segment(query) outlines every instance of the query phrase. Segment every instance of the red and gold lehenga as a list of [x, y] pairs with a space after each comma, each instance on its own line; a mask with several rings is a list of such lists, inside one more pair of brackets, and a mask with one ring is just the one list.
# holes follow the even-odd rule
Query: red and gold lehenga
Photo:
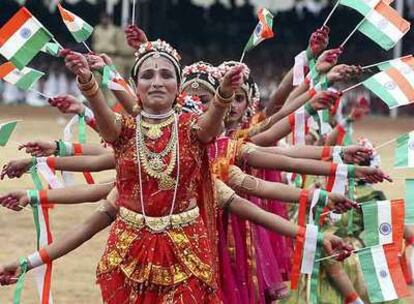
[[[213, 185], [210, 173], [206, 145], [201, 144], [194, 131], [196, 127], [196, 117], [191, 114], [181, 114], [178, 119], [178, 126], [180, 174], [172, 226], [156, 233], [146, 225], [141, 213], [136, 137], [136, 120], [128, 116], [122, 116], [122, 129], [120, 137], [113, 145], [116, 157], [117, 183], [119, 212], [110, 232], [105, 251], [97, 267], [97, 281], [100, 286], [104, 303], [211, 303], [221, 303], [218, 279], [217, 235], [216, 220], [218, 211], [214, 202]], [[149, 175], [142, 169], [142, 186], [144, 207], [147, 218], [153, 219], [151, 227], [157, 226], [157, 219], [168, 216], [172, 205], [174, 190], [160, 191], [158, 181]], [[163, 128], [163, 135], [157, 140], [146, 139], [146, 146], [152, 151], [159, 153], [166, 147], [172, 135], [172, 125]], [[197, 202], [197, 208], [188, 210], [190, 202]], [[166, 155], [163, 161], [168, 164], [170, 155]], [[172, 174], [175, 179], [177, 172], [177, 165]]]

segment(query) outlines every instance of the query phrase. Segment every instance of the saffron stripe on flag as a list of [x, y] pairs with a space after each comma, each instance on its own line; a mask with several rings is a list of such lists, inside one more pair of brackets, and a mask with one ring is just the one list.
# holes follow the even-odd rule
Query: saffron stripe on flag
[[400, 70], [397, 69], [393, 67], [385, 71], [396, 83], [403, 93], [408, 99], [410, 102], [414, 100], [414, 89], [411, 82], [414, 79], [410, 78], [407, 78], [409, 72], [410, 74], [411, 68], [407, 73], [407, 75], [403, 75]]

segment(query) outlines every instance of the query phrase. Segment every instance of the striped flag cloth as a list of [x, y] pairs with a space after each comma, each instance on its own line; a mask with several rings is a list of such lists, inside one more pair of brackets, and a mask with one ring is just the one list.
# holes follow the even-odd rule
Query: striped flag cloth
[[25, 67], [21, 70], [17, 69], [15, 65], [11, 62], [6, 62], [0, 66], [0, 78], [9, 83], [25, 91], [30, 89], [44, 74], [44, 73], [31, 68]]
[[301, 267], [301, 273], [306, 274], [312, 274], [314, 266], [315, 261], [315, 257], [317, 249], [318, 233], [319, 231], [318, 226], [309, 223], [306, 227], [305, 237], [303, 249], [303, 253]]
[[341, 5], [349, 7], [357, 11], [364, 16], [366, 16], [370, 13], [372, 9], [374, 9], [381, 0], [341, 0], [339, 1], [340, 5]]
[[71, 33], [75, 40], [79, 43], [81, 43], [85, 41], [90, 37], [93, 32], [93, 27], [76, 15], [69, 11], [65, 9], [59, 4], [58, 3], [58, 8], [64, 23]]
[[362, 250], [357, 253], [364, 278], [368, 288], [369, 299], [371, 303], [380, 303], [401, 298], [410, 295], [403, 275], [398, 256], [399, 252], [397, 247], [391, 244], [392, 245], [376, 246]]
[[307, 122], [308, 118], [304, 108], [303, 106], [297, 110], [293, 113], [292, 113], [288, 116], [289, 122], [293, 135], [292, 144], [295, 145], [305, 145], [305, 137], [308, 132], [308, 127]]
[[405, 182], [405, 225], [414, 225], [414, 179], [406, 179]]
[[363, 214], [364, 230], [362, 234], [362, 238], [366, 246], [384, 245], [394, 243], [399, 246], [402, 242], [404, 227], [404, 200], [393, 200], [391, 201], [387, 200], [385, 201], [376, 201], [367, 203], [362, 205]]
[[2, 146], [4, 147], [8, 142], [16, 126], [18, 121], [9, 121], [11, 122], [1, 123], [0, 126], [0, 146]]
[[59, 44], [55, 43], [53, 43], [49, 42], [40, 50], [45, 53], [55, 57], [59, 57], [59, 54], [62, 49], [62, 48]]
[[396, 146], [394, 160], [394, 168], [414, 168], [414, 131], [411, 132], [404, 134], [397, 138], [396, 142]]
[[0, 54], [13, 63], [18, 69], [22, 69], [37, 55], [47, 42], [48, 42], [54, 37], [24, 6], [0, 29]]
[[334, 175], [329, 176], [326, 188], [327, 191], [336, 193], [345, 194], [346, 187], [348, 179], [349, 178], [353, 178], [354, 176], [354, 166], [350, 165], [342, 164], [332, 164], [335, 173]]
[[129, 94], [133, 96], [135, 96], [136, 95], [130, 86], [116, 70], [115, 67], [106, 65], [103, 70], [102, 83], [103, 86], [106, 87], [111, 90], [118, 91], [124, 91]]
[[380, 98], [387, 104], [389, 108], [394, 108], [411, 103], [414, 99], [414, 58], [410, 58], [396, 59], [379, 67], [384, 70], [363, 81], [363, 85]]
[[245, 53], [249, 51], [258, 45], [265, 40], [274, 37], [273, 28], [273, 20], [274, 16], [265, 8], [263, 8], [258, 11], [258, 17], [259, 21], [254, 31], [246, 45], [243, 52]]

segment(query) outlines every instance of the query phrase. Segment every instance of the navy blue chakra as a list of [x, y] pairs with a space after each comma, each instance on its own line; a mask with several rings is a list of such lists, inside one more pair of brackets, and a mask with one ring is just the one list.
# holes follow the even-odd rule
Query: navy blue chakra
[[32, 32], [31, 31], [29, 28], [23, 28], [20, 32], [20, 36], [24, 39], [28, 39], [31, 35]]
[[383, 235], [386, 236], [390, 234], [391, 234], [392, 230], [392, 228], [390, 224], [388, 223], [382, 223], [379, 228], [379, 232]]

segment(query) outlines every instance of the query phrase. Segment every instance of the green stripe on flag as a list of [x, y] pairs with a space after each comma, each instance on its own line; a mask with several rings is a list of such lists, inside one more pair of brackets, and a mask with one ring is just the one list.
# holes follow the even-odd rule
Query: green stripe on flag
[[388, 62], [378, 65], [378, 68], [382, 71], [384, 71], [392, 67], [391, 63], [389, 62]]
[[79, 43], [81, 43], [87, 40], [91, 35], [93, 31], [93, 27], [85, 22], [81, 30], [75, 32], [71, 32], [75, 40]]
[[363, 215], [364, 230], [361, 237], [367, 247], [370, 246], [375, 246], [379, 244], [379, 238], [378, 215], [378, 211], [377, 202], [373, 201], [362, 205]]
[[9, 139], [17, 124], [17, 123], [15, 120], [14, 122], [4, 123], [5, 124], [0, 124], [0, 146], [5, 146], [9, 140]]
[[356, 0], [340, 0], [340, 4], [346, 6], [350, 7], [350, 8], [354, 9], [360, 13], [364, 16], [365, 16], [370, 12], [372, 8], [364, 3], [364, 1]]
[[358, 30], [376, 43], [383, 48], [383, 49], [388, 50], [394, 47], [396, 43], [381, 31], [377, 27], [367, 20], [365, 20], [358, 29]]
[[405, 182], [405, 224], [408, 225], [414, 225], [414, 179], [406, 179]]
[[409, 149], [408, 145], [410, 137], [410, 136], [409, 132], [397, 138], [396, 142], [396, 146], [394, 160], [394, 167], [408, 167], [408, 153]]
[[18, 81], [15, 85], [19, 88], [23, 90], [27, 90], [31, 88], [31, 87], [45, 74], [41, 72], [36, 70], [30, 70], [29, 72], [20, 79]]
[[360, 263], [362, 272], [366, 282], [368, 286], [368, 292], [370, 301], [374, 303], [380, 302], [384, 301], [383, 297], [383, 293], [379, 282], [377, 276], [377, 272], [375, 268], [371, 250], [367, 249], [362, 251], [358, 252], [358, 256]]
[[47, 42], [49, 42], [52, 37], [49, 33], [42, 28], [40, 28], [15, 54], [10, 60], [18, 69], [23, 69], [40, 51], [44, 47]]
[[398, 101], [376, 80], [374, 75], [363, 82], [363, 85], [385, 102], [388, 106], [390, 108], [394, 107], [399, 105]]

